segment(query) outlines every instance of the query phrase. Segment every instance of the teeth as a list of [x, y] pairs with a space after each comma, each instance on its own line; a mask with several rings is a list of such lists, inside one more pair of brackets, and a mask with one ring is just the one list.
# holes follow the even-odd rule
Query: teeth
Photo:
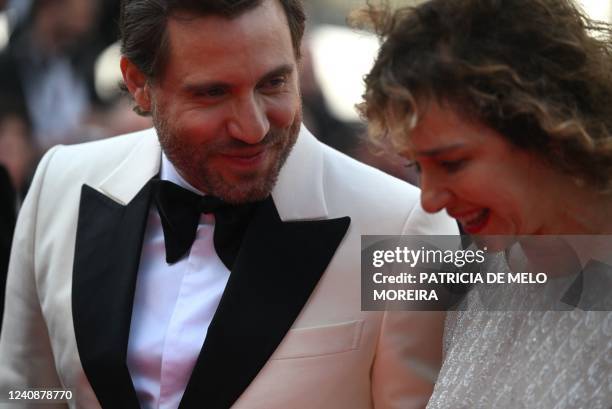
[[486, 210], [480, 210], [482, 211], [475, 212], [467, 216], [466, 216], [459, 218], [459, 221], [464, 225], [468, 225], [473, 224], [478, 221], [486, 214]]

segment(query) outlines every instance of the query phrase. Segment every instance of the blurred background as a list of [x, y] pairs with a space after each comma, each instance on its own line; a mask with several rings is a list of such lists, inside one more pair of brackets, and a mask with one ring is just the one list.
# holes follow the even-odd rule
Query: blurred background
[[[0, 0], [0, 165], [7, 169], [19, 198], [24, 196], [34, 169], [40, 156], [53, 145], [84, 142], [150, 127], [150, 120], [134, 114], [129, 100], [120, 93], [118, 86], [120, 80], [117, 20], [119, 0]], [[345, 20], [349, 12], [363, 5], [366, 0], [305, 0], [309, 21], [303, 49], [302, 88], [304, 103], [304, 121], [320, 140], [356, 158], [412, 183], [417, 183], [416, 175], [407, 170], [402, 160], [391, 155], [375, 153], [365, 142], [365, 126], [354, 109], [363, 92], [362, 78], [370, 69], [378, 48], [378, 40], [372, 34], [348, 28]], [[586, 11], [597, 19], [610, 21], [612, 0], [582, 0], [582, 4]], [[394, 5], [409, 5], [409, 0], [394, 0]]]

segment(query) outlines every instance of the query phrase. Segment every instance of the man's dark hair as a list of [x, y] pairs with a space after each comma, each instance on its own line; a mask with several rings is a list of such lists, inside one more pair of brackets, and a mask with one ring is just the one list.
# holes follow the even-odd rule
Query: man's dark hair
[[[232, 18], [259, 6], [264, 0], [122, 0], [120, 16], [121, 48], [122, 54], [138, 67], [140, 71], [149, 78], [153, 79], [157, 77], [163, 69], [163, 64], [168, 51], [168, 44], [166, 36], [167, 20], [178, 12], [204, 16], [209, 15], [215, 15]], [[305, 14], [301, 0], [273, 0], [280, 2], [287, 18], [296, 57], [300, 56], [300, 47], [305, 25]]]

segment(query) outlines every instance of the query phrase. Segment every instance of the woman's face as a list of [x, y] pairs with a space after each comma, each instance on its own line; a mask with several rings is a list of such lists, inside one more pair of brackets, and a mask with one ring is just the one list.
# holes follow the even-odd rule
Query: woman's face
[[563, 205], [559, 202], [567, 182], [567, 177], [552, 169], [535, 155], [512, 145], [497, 132], [481, 123], [469, 120], [453, 109], [431, 102], [427, 107], [417, 126], [410, 134], [411, 145], [408, 154], [420, 167], [421, 202], [424, 209], [432, 213], [445, 209], [450, 216], [456, 219], [468, 234], [511, 235], [547, 234], [558, 231], [563, 215]]

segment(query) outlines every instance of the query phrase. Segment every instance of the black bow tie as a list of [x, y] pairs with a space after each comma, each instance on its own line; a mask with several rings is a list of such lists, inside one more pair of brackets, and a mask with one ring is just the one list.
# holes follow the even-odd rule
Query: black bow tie
[[231, 271], [235, 259], [238, 253], [244, 233], [257, 202], [238, 205], [233, 205], [213, 196], [202, 196], [181, 187], [171, 182], [160, 180], [153, 180], [154, 199], [162, 222], [166, 252], [166, 262], [173, 263], [179, 261], [190, 249], [195, 239], [201, 213], [211, 213], [215, 214], [214, 243], [215, 249], [219, 257], [226, 267]]

